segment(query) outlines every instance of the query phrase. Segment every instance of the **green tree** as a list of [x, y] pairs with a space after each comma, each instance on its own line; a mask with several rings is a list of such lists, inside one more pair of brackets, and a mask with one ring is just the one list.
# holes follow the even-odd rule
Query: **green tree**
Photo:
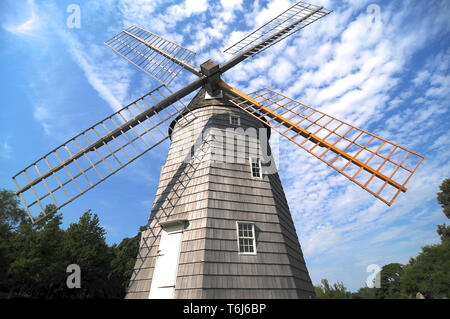
[[441, 183], [440, 188], [441, 192], [438, 193], [437, 199], [443, 209], [443, 213], [448, 217], [446, 218], [450, 218], [450, 178], [447, 178]]
[[108, 280], [108, 275], [110, 271], [110, 265], [113, 255], [105, 240], [105, 230], [100, 226], [98, 216], [88, 211], [82, 215], [77, 223], [73, 223], [66, 229], [64, 244], [64, 248], [67, 264], [75, 264], [79, 266], [81, 270], [81, 289], [75, 288], [67, 292], [67, 295], [76, 298], [107, 298], [113, 293], [111, 289], [112, 285]]
[[114, 256], [111, 262], [111, 270], [109, 275], [109, 279], [119, 285], [119, 288], [117, 297], [121, 298], [125, 297], [126, 292], [129, 282], [131, 278], [134, 267], [136, 260], [136, 256], [138, 255], [141, 232], [146, 229], [142, 226], [137, 235], [131, 238], [127, 238], [123, 239], [119, 245], [113, 245], [112, 249], [113, 249]]
[[[381, 289], [377, 289], [376, 294], [376, 298], [415, 298], [418, 291], [427, 298], [450, 298], [450, 226], [442, 225], [438, 225], [437, 232], [440, 236], [441, 240], [440, 244], [422, 247], [422, 249], [418, 256], [410, 259], [409, 263], [405, 266], [398, 264], [391, 264], [384, 266], [381, 272]], [[446, 178], [440, 185], [440, 192], [437, 193], [437, 200], [442, 207], [443, 211], [447, 218], [450, 218], [450, 178]], [[354, 298], [361, 298], [366, 293], [373, 293], [367, 288], [361, 288], [358, 292], [354, 294]]]
[[[441, 191], [437, 194], [437, 199], [440, 205], [442, 206], [443, 212], [447, 218], [450, 218], [450, 178], [447, 178], [441, 183], [440, 188]], [[443, 225], [438, 225], [437, 233], [440, 235], [442, 241], [446, 240], [450, 238], [450, 226], [446, 226], [445, 222]]]
[[[139, 247], [141, 231], [135, 237], [123, 239], [119, 245], [108, 246], [105, 240], [105, 231], [100, 225], [98, 216], [89, 211], [82, 215], [77, 223], [73, 223], [65, 230], [61, 229], [62, 218], [61, 214], [54, 214], [34, 225], [29, 221], [24, 210], [19, 207], [19, 200], [13, 192], [5, 190], [0, 190], [0, 297], [59, 298], [123, 298], [131, 276]], [[81, 289], [69, 289], [66, 284], [66, 280], [69, 275], [66, 271], [69, 264], [77, 264], [81, 270]], [[54, 205], [47, 205], [46, 214], [55, 209]]]
[[381, 287], [377, 291], [377, 299], [397, 299], [402, 298], [401, 292], [400, 279], [404, 272], [404, 265], [397, 263], [392, 263], [387, 265], [383, 266], [380, 274], [380, 283]]
[[19, 207], [19, 201], [14, 193], [14, 192], [2, 189], [0, 189], [0, 236], [4, 236], [6, 234], [10, 234], [22, 223], [26, 221], [26, 214], [24, 210]]
[[333, 284], [332, 286], [330, 285], [327, 279], [322, 279], [320, 285], [315, 287], [317, 297], [320, 299], [350, 299], [352, 295], [347, 289], [342, 282], [338, 282]]
[[443, 225], [438, 225], [437, 232], [439, 235], [441, 239], [441, 241], [445, 241], [450, 239], [450, 226], [446, 226], [445, 222]]
[[[11, 279], [11, 288], [12, 292], [22, 296], [29, 296], [41, 298], [50, 298], [57, 297], [65, 282], [65, 274], [66, 265], [63, 250], [64, 231], [60, 228], [62, 217], [60, 214], [55, 214], [35, 225], [28, 223], [24, 223], [20, 224], [15, 233], [13, 244], [15, 252], [14, 254], [15, 260], [9, 265], [8, 274]], [[53, 210], [53, 206], [49, 205], [45, 208], [47, 212]]]
[[413, 298], [419, 291], [427, 298], [450, 298], [450, 241], [447, 240], [442, 243], [437, 245], [425, 246], [416, 258], [412, 258], [406, 268], [401, 280], [401, 285], [403, 293]]
[[[427, 298], [450, 298], [450, 226], [443, 225], [438, 225], [437, 233], [441, 236], [441, 244], [432, 245], [423, 247], [421, 251], [416, 258], [411, 258], [405, 269], [405, 273], [401, 279], [402, 292], [413, 298], [417, 292], [421, 293]], [[441, 206], [445, 215], [450, 219], [450, 177], [441, 182], [440, 189], [441, 191], [437, 193], [437, 199]]]
[[9, 289], [10, 284], [7, 273], [10, 265], [14, 259], [13, 239], [15, 234], [15, 231], [20, 224], [26, 221], [26, 215], [25, 211], [19, 208], [19, 201], [14, 193], [11, 191], [0, 189], [0, 292], [7, 293]]
[[352, 299], [377, 299], [377, 294], [376, 296], [377, 290], [376, 288], [362, 287], [356, 293], [352, 293]]

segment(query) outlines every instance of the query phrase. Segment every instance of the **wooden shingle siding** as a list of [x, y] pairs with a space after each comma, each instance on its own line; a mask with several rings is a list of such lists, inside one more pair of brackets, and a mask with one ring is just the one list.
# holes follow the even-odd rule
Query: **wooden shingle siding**
[[[271, 134], [265, 131], [258, 131], [265, 126], [237, 108], [221, 105], [220, 101], [213, 101], [216, 105], [209, 107], [203, 99], [204, 91], [200, 91], [189, 106], [196, 119], [184, 128], [174, 124], [171, 136], [171, 144], [165, 165], [161, 167], [160, 180], [151, 212], [148, 230], [142, 233], [141, 247], [126, 298], [148, 298], [157, 255], [161, 228], [157, 222], [180, 219], [188, 221], [182, 235], [175, 291], [175, 298], [241, 298], [245, 299], [264, 298], [313, 298], [315, 294], [306, 266], [285, 195], [278, 174], [263, 174], [261, 179], [252, 177], [249, 158], [256, 155], [261, 159], [263, 155], [258, 138], [241, 135], [251, 128], [258, 134]], [[237, 221], [254, 223], [257, 254], [242, 254], [238, 253]], [[227, 128], [234, 127], [229, 121], [230, 113], [240, 117], [240, 129], [233, 138], [226, 138]], [[222, 147], [228, 147], [232, 156], [226, 157]], [[223, 155], [220, 162], [212, 155]], [[207, 131], [216, 137], [206, 136]], [[237, 143], [242, 143], [243, 148], [238, 148]], [[223, 162], [229, 158], [233, 162]]]

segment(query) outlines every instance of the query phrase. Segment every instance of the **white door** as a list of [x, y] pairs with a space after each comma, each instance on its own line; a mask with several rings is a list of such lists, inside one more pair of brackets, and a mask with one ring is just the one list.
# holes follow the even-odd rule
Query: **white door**
[[153, 275], [149, 298], [152, 299], [172, 299], [174, 294], [180, 248], [182, 232], [184, 226], [178, 224], [177, 226], [167, 227], [162, 230], [162, 233], [159, 246], [158, 255]]

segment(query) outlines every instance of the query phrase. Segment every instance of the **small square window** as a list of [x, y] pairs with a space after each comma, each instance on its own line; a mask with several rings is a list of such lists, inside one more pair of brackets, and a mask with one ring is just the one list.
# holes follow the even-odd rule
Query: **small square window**
[[232, 125], [239, 126], [240, 124], [240, 118], [239, 116], [230, 114], [230, 124]]
[[262, 176], [261, 163], [259, 158], [250, 158], [250, 162], [251, 168], [252, 177], [257, 178], [262, 178]]
[[238, 245], [239, 253], [244, 254], [256, 254], [256, 249], [255, 236], [254, 225], [253, 223], [243, 222], [237, 222], [238, 240]]

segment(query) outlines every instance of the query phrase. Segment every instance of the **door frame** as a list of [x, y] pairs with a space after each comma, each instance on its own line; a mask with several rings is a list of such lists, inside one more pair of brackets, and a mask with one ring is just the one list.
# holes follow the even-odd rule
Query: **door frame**
[[[186, 229], [188, 225], [188, 221], [184, 219], [175, 219], [173, 220], [161, 222], [158, 224], [161, 228], [162, 232], [166, 232], [167, 235], [175, 234], [176, 233], [183, 233], [185, 229]], [[156, 272], [158, 266], [158, 262], [160, 259], [158, 254], [155, 258], [156, 258], [155, 265], [152, 276], [152, 281], [150, 286], [148, 298], [155, 299], [159, 298], [151, 298], [152, 288], [155, 289], [157, 288], [153, 286], [154, 280], [154, 276]], [[176, 280], [178, 272], [180, 254], [181, 252], [182, 238], [182, 234], [181, 235], [180, 239], [179, 250], [177, 256], [175, 272], [175, 276], [174, 280], [176, 286]], [[176, 287], [175, 285], [173, 288], [173, 293], [171, 298], [173, 300]], [[161, 244], [161, 240], [163, 235], [161, 232], [161, 237], [158, 246]], [[171, 228], [174, 228], [174, 230], [170, 231]]]

